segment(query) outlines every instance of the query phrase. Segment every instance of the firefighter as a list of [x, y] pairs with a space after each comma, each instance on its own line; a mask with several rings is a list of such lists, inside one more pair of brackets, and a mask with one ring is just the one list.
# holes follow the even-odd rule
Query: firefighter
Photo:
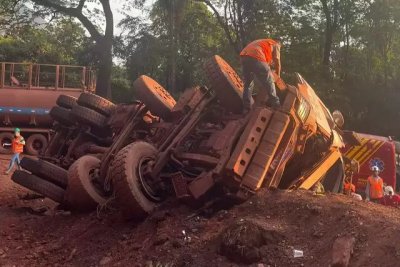
[[9, 167], [5, 173], [8, 174], [9, 174], [15, 164], [17, 164], [18, 169], [21, 169], [20, 164], [20, 153], [24, 152], [23, 151], [23, 148], [25, 144], [25, 141], [23, 137], [21, 136], [19, 128], [15, 128], [14, 133], [14, 138], [11, 145], [12, 147], [13, 156], [12, 157], [9, 164]]
[[280, 107], [280, 101], [277, 95], [271, 68], [273, 66], [278, 76], [280, 76], [281, 68], [280, 52], [281, 42], [278, 38], [276, 40], [268, 39], [262, 39], [254, 41], [247, 45], [240, 53], [244, 80], [243, 107], [243, 113], [247, 113], [251, 109], [252, 93], [251, 83], [253, 82], [254, 76], [259, 80], [266, 91], [268, 96], [267, 106], [275, 108]]
[[368, 177], [367, 181], [366, 192], [366, 200], [368, 201], [372, 201], [376, 203], [379, 203], [383, 197], [384, 193], [383, 189], [383, 181], [381, 177], [379, 175], [380, 171], [378, 167], [373, 165], [372, 170], [373, 174], [372, 175]]

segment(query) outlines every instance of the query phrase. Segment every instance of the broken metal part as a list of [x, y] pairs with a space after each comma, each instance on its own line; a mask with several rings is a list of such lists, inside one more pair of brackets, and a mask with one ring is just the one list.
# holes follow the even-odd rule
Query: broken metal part
[[207, 172], [202, 173], [202, 174], [189, 184], [189, 190], [194, 199], [198, 199], [211, 189], [215, 184], [215, 182], [212, 176], [212, 173], [208, 172]]
[[191, 153], [177, 153], [176, 156], [179, 160], [184, 161], [188, 161], [190, 165], [194, 166], [205, 167], [215, 167], [218, 163], [219, 159], [208, 155]]
[[187, 186], [187, 183], [183, 176], [181, 172], [178, 172], [171, 175], [172, 182], [175, 192], [176, 195], [178, 199], [181, 199], [190, 197]]

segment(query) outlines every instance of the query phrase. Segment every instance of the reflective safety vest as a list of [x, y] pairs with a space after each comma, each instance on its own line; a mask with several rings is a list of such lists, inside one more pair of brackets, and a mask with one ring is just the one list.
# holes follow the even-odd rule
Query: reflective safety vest
[[273, 50], [273, 46], [279, 44], [275, 41], [271, 39], [259, 39], [261, 40], [256, 40], [247, 45], [242, 51], [241, 50], [240, 56], [249, 56], [263, 62], [267, 62], [269, 64], [273, 63], [272, 62], [273, 56], [272, 54]]
[[345, 192], [349, 192], [350, 191], [354, 193], [355, 191], [355, 185], [351, 183], [347, 182], [344, 184], [344, 188]]
[[375, 178], [371, 176], [369, 178], [368, 176], [369, 190], [369, 194], [371, 199], [379, 199], [383, 197], [383, 182], [382, 178]]
[[12, 142], [12, 152], [15, 153], [22, 153], [23, 151], [23, 149], [24, 145], [22, 144], [17, 143], [20, 142], [24, 141], [23, 137], [19, 136], [21, 137], [15, 137]]

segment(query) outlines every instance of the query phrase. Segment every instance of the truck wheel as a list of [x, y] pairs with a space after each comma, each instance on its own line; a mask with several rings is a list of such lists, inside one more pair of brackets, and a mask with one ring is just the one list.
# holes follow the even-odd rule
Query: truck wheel
[[62, 124], [66, 126], [70, 126], [74, 125], [74, 122], [71, 120], [70, 115], [70, 110], [67, 109], [63, 107], [55, 106], [50, 110], [50, 115], [53, 119]]
[[68, 185], [65, 197], [67, 204], [73, 209], [84, 211], [94, 210], [98, 205], [104, 205], [108, 199], [103, 196], [103, 192], [97, 187], [93, 184], [93, 180], [94, 172], [99, 168], [100, 164], [100, 160], [93, 156], [87, 155], [80, 158], [71, 165], [68, 171]]
[[108, 116], [112, 113], [116, 106], [115, 104], [108, 100], [97, 95], [88, 93], [82, 93], [78, 99], [77, 101], [79, 105], [92, 109], [106, 116]]
[[11, 154], [12, 152], [11, 146], [2, 146], [6, 144], [11, 144], [14, 138], [14, 136], [12, 133], [8, 132], [3, 132], [1, 133], [0, 134], [0, 153], [3, 154]]
[[56, 104], [61, 107], [68, 109], [72, 109], [73, 106], [77, 104], [77, 98], [67, 95], [60, 95], [57, 99]]
[[29, 155], [33, 155], [36, 156], [40, 154], [47, 146], [48, 142], [47, 138], [44, 135], [40, 134], [34, 134], [30, 136], [29, 136], [26, 143], [25, 147], [26, 151]]
[[63, 203], [65, 190], [58, 186], [40, 178], [32, 174], [22, 171], [17, 170], [13, 174], [11, 178], [14, 182], [20, 185], [51, 199], [56, 202]]
[[148, 76], [142, 75], [134, 81], [133, 85], [137, 98], [145, 104], [153, 114], [165, 119], [168, 118], [176, 102], [172, 96], [159, 84], [154, 80]]
[[110, 173], [114, 175], [112, 180], [114, 186], [116, 199], [123, 213], [127, 219], [142, 219], [152, 212], [163, 199], [153, 191], [146, 179], [144, 173], [144, 169], [147, 163], [154, 161], [157, 155], [157, 151], [155, 147], [148, 143], [139, 141], [131, 144], [122, 149], [117, 155], [112, 164]]
[[93, 127], [104, 128], [104, 127], [106, 123], [106, 117], [98, 112], [83, 106], [77, 105], [72, 108], [71, 113], [72, 118], [76, 119], [79, 123], [86, 125], [92, 126]]
[[33, 159], [27, 157], [23, 157], [21, 161], [21, 167], [26, 170], [37, 176], [57, 185], [65, 189], [68, 183], [68, 172], [64, 169], [58, 166], [46, 161]]
[[226, 109], [235, 113], [240, 113], [242, 110], [242, 100], [244, 87], [243, 83], [241, 79], [232, 67], [224, 60], [220, 56], [216, 55], [206, 61], [204, 65], [205, 72], [208, 79], [210, 83], [211, 87], [216, 93], [218, 98], [221, 103]]

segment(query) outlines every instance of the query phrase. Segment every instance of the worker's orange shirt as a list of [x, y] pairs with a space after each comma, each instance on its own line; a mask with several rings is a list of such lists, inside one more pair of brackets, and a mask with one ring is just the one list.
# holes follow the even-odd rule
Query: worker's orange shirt
[[355, 185], [347, 182], [346, 184], [345, 182], [344, 188], [345, 192], [346, 192], [350, 191], [354, 193], [355, 191]]
[[266, 63], [271, 64], [273, 60], [273, 47], [278, 45], [279, 44], [275, 41], [271, 39], [259, 39], [261, 40], [256, 40], [247, 45], [242, 51], [241, 50], [240, 56], [249, 56], [263, 62], [268, 62]]
[[12, 142], [12, 152], [15, 153], [22, 153], [23, 151], [23, 149], [24, 145], [19, 143], [19, 142], [23, 141], [23, 137], [19, 136], [21, 137], [15, 137]]
[[383, 197], [383, 182], [382, 178], [378, 177], [380, 178], [376, 179], [371, 176], [369, 177], [368, 178], [369, 188], [370, 198], [373, 199], [379, 199]]

